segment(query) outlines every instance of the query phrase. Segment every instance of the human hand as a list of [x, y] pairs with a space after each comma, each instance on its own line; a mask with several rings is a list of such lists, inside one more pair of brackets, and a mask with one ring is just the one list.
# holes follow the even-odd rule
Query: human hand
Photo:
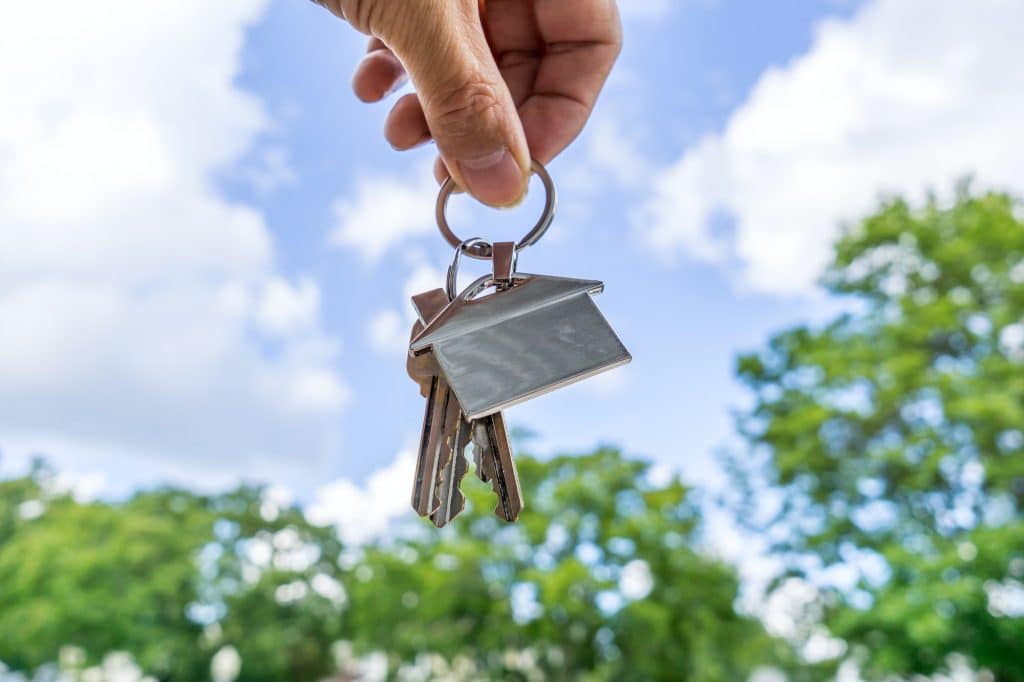
[[621, 47], [621, 27], [615, 0], [315, 0], [371, 37], [367, 54], [355, 71], [352, 89], [365, 102], [379, 102], [410, 77], [417, 92], [400, 97], [387, 118], [384, 136], [395, 149], [407, 150], [434, 139], [441, 155], [435, 170], [440, 179], [451, 173], [458, 185], [483, 202], [495, 206], [515, 205], [526, 191], [532, 157], [545, 164], [563, 150], [582, 130]]

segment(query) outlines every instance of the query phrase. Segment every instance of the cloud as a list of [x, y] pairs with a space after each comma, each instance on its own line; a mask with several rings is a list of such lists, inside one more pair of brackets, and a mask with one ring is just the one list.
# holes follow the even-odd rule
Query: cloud
[[298, 180], [297, 175], [292, 167], [288, 150], [281, 146], [266, 146], [261, 149], [251, 158], [247, 158], [243, 168], [239, 169], [238, 176], [262, 194], [267, 194], [285, 186], [295, 184]]
[[[413, 296], [427, 291], [445, 286], [445, 274], [440, 269], [429, 264], [420, 264], [415, 267], [406, 279], [403, 288], [403, 302], [407, 305], [410, 323], [416, 315], [412, 309], [411, 300]], [[460, 279], [460, 283], [464, 280]]]
[[320, 302], [320, 294], [318, 286], [310, 279], [302, 278], [294, 286], [279, 277], [273, 277], [266, 285], [261, 296], [255, 303], [256, 319], [264, 329], [280, 336], [288, 336], [315, 328], [318, 321]]
[[[560, 185], [574, 195], [585, 197], [597, 197], [607, 192], [609, 182], [631, 192], [644, 187], [651, 177], [657, 177], [660, 169], [647, 162], [635, 137], [623, 121], [624, 114], [604, 112], [591, 121], [581, 139], [579, 149], [569, 170], [561, 174]], [[569, 211], [575, 208], [570, 204]]]
[[317, 489], [314, 500], [306, 507], [306, 516], [313, 523], [324, 526], [335, 525], [342, 538], [348, 543], [360, 544], [379, 536], [396, 520], [406, 517], [413, 518], [410, 501], [415, 465], [415, 453], [410, 449], [399, 451], [391, 464], [374, 472], [362, 486], [346, 478], [338, 479]]
[[406, 241], [411, 236], [418, 236], [436, 230], [434, 207], [438, 192], [438, 186], [429, 167], [424, 165], [407, 177], [381, 175], [361, 177], [356, 183], [354, 195], [338, 198], [332, 206], [336, 225], [329, 236], [330, 244], [354, 249], [368, 262], [375, 263], [391, 248]]
[[415, 295], [444, 285], [444, 274], [432, 265], [421, 263], [410, 272], [403, 286], [402, 305], [400, 309], [385, 308], [375, 313], [369, 320], [366, 330], [367, 338], [372, 349], [383, 355], [392, 356], [397, 354], [403, 355], [408, 351], [409, 331], [417, 318], [410, 299]]
[[663, 172], [650, 197], [634, 217], [636, 229], [649, 247], [668, 260], [680, 254], [735, 268], [741, 283], [762, 291], [785, 293], [807, 292], [826, 263], [841, 221], [853, 221], [871, 211], [882, 193], [899, 193], [918, 199], [928, 188], [948, 192], [957, 178], [973, 173], [981, 185], [1019, 190], [1024, 169], [1024, 70], [1015, 67], [1024, 60], [1024, 44], [1009, 27], [1024, 23], [1024, 4], [1010, 0], [981, 3], [931, 2], [927, 0], [875, 0], [847, 20], [827, 20], [817, 27], [810, 51], [785, 66], [766, 70], [745, 102], [732, 115], [722, 132], [703, 138]]
[[[235, 86], [246, 28], [262, 15], [266, 0], [154, 3], [100, 0], [52, 8], [36, 3], [11, 4], [0, 29], [0, 228], [0, 443], [9, 459], [43, 451], [62, 469], [106, 471], [112, 484], [161, 478], [207, 486], [225, 485], [238, 478], [307, 479], [337, 450], [337, 422], [349, 392], [335, 370], [339, 344], [322, 329], [318, 286], [308, 278], [289, 279], [276, 272], [273, 241], [259, 211], [221, 195], [214, 178], [247, 157], [260, 158], [259, 139], [272, 125], [260, 101]], [[287, 176], [284, 159], [272, 150], [263, 152], [278, 179]]]
[[371, 348], [375, 351], [384, 355], [393, 355], [407, 352], [408, 346], [408, 325], [400, 313], [390, 308], [376, 312], [370, 319], [367, 330], [367, 335]]

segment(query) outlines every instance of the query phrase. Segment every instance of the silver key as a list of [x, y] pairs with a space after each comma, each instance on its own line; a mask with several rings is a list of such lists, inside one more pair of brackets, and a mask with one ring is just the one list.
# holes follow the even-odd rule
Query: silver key
[[443, 376], [438, 375], [432, 379], [430, 394], [427, 398], [413, 490], [412, 506], [420, 516], [428, 516], [438, 509], [441, 503], [439, 492], [443, 471], [451, 459], [460, 423], [463, 421], [460, 407], [456, 398]]
[[472, 437], [474, 448], [474, 456], [477, 462], [477, 474], [482, 480], [491, 482], [494, 491], [498, 497], [498, 504], [494, 512], [505, 521], [515, 522], [524, 507], [518, 475], [512, 456], [511, 446], [503, 415], [499, 412], [476, 420], [472, 422]]
[[[459, 487], [467, 469], [464, 454], [465, 448], [472, 440], [477, 476], [486, 482], [490, 482], [499, 499], [495, 513], [509, 522], [516, 520], [523, 507], [521, 491], [503, 416], [500, 412], [470, 422], [465, 419], [460, 406], [459, 425], [450, 443], [444, 442], [438, 460], [434, 460], [437, 445], [430, 440], [434, 429], [441, 428], [450, 433], [448, 425], [438, 425], [434, 411], [445, 408], [439, 402], [458, 399], [449, 388], [446, 396], [437, 384], [444, 380], [432, 352], [417, 356], [410, 354], [407, 365], [410, 376], [420, 384], [422, 394], [428, 397], [413, 501], [418, 512], [437, 501], [439, 505], [430, 516], [436, 526], [443, 527], [465, 508], [465, 500]], [[412, 331], [413, 339], [448, 305], [447, 292], [437, 289], [413, 296], [413, 304], [419, 318]], [[495, 275], [500, 290], [511, 286], [511, 263], [514, 258], [514, 244], [495, 244]], [[428, 489], [434, 465], [441, 465], [436, 492], [431, 495]], [[499, 274], [499, 263], [505, 260], [507, 273]], [[502, 260], [496, 257], [503, 250], [510, 254]]]
[[[415, 338], [423, 329], [448, 303], [447, 295], [443, 289], [436, 289], [413, 296], [413, 303], [419, 319], [414, 323], [410, 338]], [[430, 352], [419, 356], [407, 355], [407, 370], [410, 377], [419, 384], [421, 395], [425, 398], [429, 397], [432, 378], [439, 372], [435, 357]]]
[[[439, 371], [431, 353], [418, 357], [408, 356], [407, 367], [409, 374], [420, 386], [420, 391], [427, 399], [419, 448], [412, 500], [413, 508], [422, 516], [431, 516], [435, 524], [444, 525], [463, 509], [464, 501], [458, 488], [466, 468], [462, 454], [468, 439], [468, 425], [464, 424], [461, 408], [456, 397]], [[413, 336], [449, 302], [444, 290], [436, 289], [416, 296], [413, 300], [420, 319], [413, 327]]]
[[[436, 459], [437, 444], [431, 441], [431, 435], [438, 429], [447, 429], [437, 422], [436, 412], [447, 409], [441, 403], [458, 399], [438, 385], [444, 381], [431, 352], [418, 356], [410, 355], [406, 364], [409, 375], [421, 386], [421, 392], [427, 399], [412, 505], [418, 513], [437, 504], [436, 509], [428, 515], [437, 527], [443, 527], [464, 510], [466, 500], [459, 487], [468, 469], [464, 454], [466, 448], [473, 440], [473, 429], [479, 426], [481, 446], [473, 445], [477, 475], [485, 482], [492, 481], [499, 498], [499, 516], [514, 521], [522, 507], [518, 478], [514, 466], [502, 415], [493, 415], [471, 423], [460, 413], [459, 424], [451, 444], [451, 454], [442, 451]], [[413, 297], [413, 304], [419, 318], [412, 330], [413, 337], [448, 304], [447, 296], [443, 290], [437, 289]], [[430, 482], [434, 476], [433, 469], [446, 459], [436, 476], [438, 483], [435, 492], [430, 491]], [[497, 457], [490, 456], [491, 451], [499, 453]]]
[[440, 528], [446, 525], [465, 509], [465, 499], [460, 489], [461, 483], [468, 469], [464, 453], [471, 439], [471, 425], [460, 413], [460, 423], [455, 437], [454, 448], [447, 465], [442, 471], [440, 487], [438, 493], [440, 505], [430, 518], [434, 525]]

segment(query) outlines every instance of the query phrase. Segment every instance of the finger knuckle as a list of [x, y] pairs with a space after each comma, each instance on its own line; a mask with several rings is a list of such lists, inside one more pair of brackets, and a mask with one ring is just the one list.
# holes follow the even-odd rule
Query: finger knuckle
[[358, 30], [369, 34], [374, 33], [375, 27], [380, 25], [380, 16], [386, 6], [392, 3], [373, 0], [335, 0], [339, 6], [340, 11], [345, 20]]
[[500, 101], [495, 87], [481, 76], [475, 76], [443, 89], [443, 93], [434, 104], [434, 123], [437, 127], [439, 134], [455, 138], [471, 136], [480, 129], [481, 122], [494, 115], [500, 109]]

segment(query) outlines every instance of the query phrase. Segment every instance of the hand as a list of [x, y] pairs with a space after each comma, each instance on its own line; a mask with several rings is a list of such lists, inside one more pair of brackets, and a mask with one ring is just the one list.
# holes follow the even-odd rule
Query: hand
[[615, 0], [317, 0], [358, 29], [371, 35], [367, 56], [359, 63], [353, 81], [354, 92], [365, 102], [380, 101], [404, 81], [407, 72], [417, 92], [400, 98], [389, 114], [385, 128], [385, 139], [398, 150], [410, 149], [433, 139], [441, 152], [436, 174], [442, 179], [450, 172], [458, 184], [482, 202], [496, 206], [511, 206], [522, 199], [529, 177], [531, 156], [546, 164], [579, 135], [621, 47], [621, 29]]

